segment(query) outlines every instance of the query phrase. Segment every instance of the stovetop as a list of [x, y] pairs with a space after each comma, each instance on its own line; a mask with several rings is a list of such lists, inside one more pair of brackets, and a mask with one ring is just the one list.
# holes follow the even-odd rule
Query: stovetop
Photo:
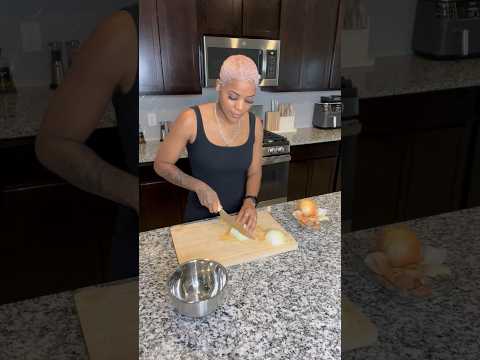
[[289, 145], [289, 143], [288, 139], [283, 136], [280, 135], [264, 129], [263, 140], [263, 147], [270, 146], [285, 145]]
[[269, 156], [282, 155], [290, 153], [290, 145], [288, 139], [283, 136], [277, 134], [264, 129], [263, 146], [263, 157]]

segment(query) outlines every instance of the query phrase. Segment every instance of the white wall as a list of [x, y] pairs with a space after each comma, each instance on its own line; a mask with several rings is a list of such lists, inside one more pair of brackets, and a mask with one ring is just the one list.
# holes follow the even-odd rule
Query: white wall
[[[54, 0], [1, 0], [0, 5], [0, 46], [4, 54], [10, 59], [14, 80], [17, 87], [28, 86], [47, 86], [50, 82], [50, 54], [48, 48], [48, 42], [57, 40], [63, 41], [76, 39], [82, 41], [92, 32], [99, 21], [109, 15], [115, 10], [133, 2], [133, 0], [88, 0], [76, 1]], [[41, 47], [39, 51], [27, 52], [22, 48], [21, 23], [32, 22], [39, 24], [41, 39]]]
[[[149, 127], [147, 119], [147, 113], [152, 112], [156, 114], [158, 120], [167, 121], [174, 121], [182, 110], [193, 105], [216, 101], [217, 97], [217, 92], [213, 88], [203, 89], [202, 95], [166, 96], [144, 96], [140, 97], [139, 106], [139, 113], [140, 127], [144, 132], [145, 138], [148, 140], [159, 139], [160, 134], [159, 126]], [[314, 103], [320, 101], [320, 97], [335, 94], [339, 94], [339, 92], [293, 92], [281, 93], [263, 92], [257, 89], [257, 94], [255, 100], [255, 105], [264, 105], [264, 111], [270, 110], [270, 105], [272, 97], [280, 103], [289, 103], [293, 104], [295, 115], [295, 127], [300, 128], [311, 127]]]
[[370, 19], [370, 54], [375, 57], [404, 55], [413, 53], [411, 49], [411, 41], [413, 30], [417, 0], [386, 1], [384, 0], [365, 0], [365, 2]]

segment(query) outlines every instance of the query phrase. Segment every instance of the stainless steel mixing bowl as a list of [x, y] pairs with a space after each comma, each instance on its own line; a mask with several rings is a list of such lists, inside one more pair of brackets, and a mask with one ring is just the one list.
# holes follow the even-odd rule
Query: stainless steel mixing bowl
[[197, 259], [182, 263], [170, 277], [167, 283], [171, 303], [179, 313], [193, 317], [201, 317], [211, 313], [224, 302], [227, 292], [228, 275], [225, 267], [215, 261], [204, 259]]

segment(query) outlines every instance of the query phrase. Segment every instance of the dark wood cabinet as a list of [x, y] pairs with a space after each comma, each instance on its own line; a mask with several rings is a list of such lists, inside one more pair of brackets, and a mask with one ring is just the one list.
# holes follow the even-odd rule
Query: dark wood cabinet
[[360, 120], [362, 124], [362, 132], [358, 139], [358, 150], [356, 164], [353, 209], [353, 226], [354, 230], [387, 224], [457, 210], [467, 206], [465, 199], [468, 169], [471, 165], [470, 155], [472, 151], [471, 130], [477, 121], [475, 89], [456, 89], [435, 92], [378, 98], [360, 100]]
[[404, 159], [405, 139], [401, 136], [393, 134], [372, 134], [364, 133], [359, 137], [356, 163], [353, 204], [353, 225], [354, 229], [392, 223], [399, 219], [398, 206], [398, 201], [400, 194], [404, 165]]
[[311, 173], [310, 182], [307, 187], [307, 196], [314, 196], [329, 193], [335, 191], [335, 182], [334, 184], [336, 169], [337, 161], [337, 157], [329, 157], [331, 158], [319, 159], [315, 159], [311, 160]]
[[343, 25], [345, 8], [344, 7], [343, 0], [339, 0], [338, 15], [336, 21], [336, 25], [334, 45], [332, 58], [331, 65], [330, 77], [329, 82], [329, 88], [334, 89], [341, 89], [341, 37]]
[[146, 231], [158, 228], [170, 226], [181, 223], [183, 218], [184, 206], [186, 199], [187, 191], [176, 186], [162, 179], [161, 180], [142, 183], [140, 186], [140, 210], [141, 214], [140, 221], [140, 231]]
[[199, 0], [199, 15], [200, 33], [202, 34], [240, 37], [242, 32], [242, 0]]
[[141, 0], [139, 10], [139, 89], [140, 93], [161, 93], [165, 91], [162, 60], [160, 46], [160, 42], [157, 9], [157, 2], [153, 0]]
[[[153, 167], [153, 163], [145, 163], [139, 165], [140, 185], [140, 231], [146, 231], [158, 228], [170, 226], [182, 223], [188, 194], [188, 190], [174, 185], [157, 175]], [[186, 173], [190, 173], [190, 168], [188, 159], [179, 159], [176, 164], [180, 169]]]
[[461, 208], [461, 200], [464, 177], [465, 145], [466, 129], [461, 127], [435, 130], [411, 134], [406, 164], [408, 171], [404, 192], [404, 202], [400, 204], [403, 211], [400, 215], [405, 219], [409, 219], [433, 215], [432, 212], [443, 213]]
[[337, 30], [339, 18], [339, 0], [325, 0], [321, 1], [313, 0], [282, 0], [281, 9], [280, 34], [281, 45], [280, 58], [280, 71], [279, 86], [273, 91], [284, 91], [325, 90], [330, 88], [338, 83], [339, 74], [331, 75], [335, 71], [339, 72], [339, 65], [334, 61], [334, 54], [337, 37]]
[[202, 35], [210, 35], [259, 38], [281, 39], [279, 86], [264, 89], [272, 91], [314, 91], [340, 88], [340, 32], [343, 15], [339, 0], [191, 0], [177, 1], [155, 0], [142, 0], [140, 4], [139, 51], [139, 77], [141, 94], [201, 94], [199, 53]]
[[242, 36], [247, 37], [260, 37], [272, 39], [278, 39], [279, 35], [280, 15], [280, 10], [281, 0], [264, 0], [260, 1], [256, 0], [243, 0], [243, 19]]
[[141, 94], [201, 94], [199, 63], [199, 36], [197, 18], [197, 0], [170, 1], [160, 0], [141, 0], [140, 5], [139, 58], [139, 89]]
[[279, 35], [280, 9], [280, 4], [281, 0], [265, 0], [261, 1], [255, 0], [199, 0], [199, 21], [201, 34], [238, 37], [256, 37], [277, 39]]
[[339, 142], [330, 142], [326, 143], [311, 144], [291, 147], [291, 155], [292, 159], [290, 163], [289, 172], [288, 194], [287, 197], [288, 201], [330, 193], [336, 191], [336, 186], [335, 181], [338, 167], [337, 165], [339, 146]]
[[[108, 281], [110, 251], [112, 243], [113, 228], [118, 209], [117, 204], [79, 189], [69, 184], [42, 166], [36, 158], [34, 148], [34, 138], [25, 138], [0, 141], [0, 160], [3, 166], [0, 180], [0, 252], [6, 255], [0, 263], [0, 276], [4, 290], [0, 294], [0, 303], [4, 303], [78, 288]], [[116, 128], [96, 130], [86, 142], [101, 157], [115, 166], [123, 166], [121, 147]]]
[[0, 297], [2, 303], [83, 287], [107, 281], [108, 266], [107, 261], [112, 240], [113, 224], [117, 208], [113, 203], [77, 189], [68, 184], [53, 184], [40, 186], [12, 188], [2, 192], [0, 206], [2, 217], [0, 252], [9, 255], [2, 260], [3, 291]]

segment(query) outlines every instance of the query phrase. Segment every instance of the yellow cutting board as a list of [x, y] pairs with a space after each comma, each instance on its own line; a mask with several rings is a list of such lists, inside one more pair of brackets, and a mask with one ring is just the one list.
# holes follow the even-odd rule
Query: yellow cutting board
[[363, 314], [359, 307], [350, 301], [352, 300], [342, 294], [341, 305], [342, 315], [341, 322], [341, 351], [346, 352], [355, 349], [369, 346], [377, 342], [378, 336], [378, 331], [376, 327], [365, 314]]
[[138, 304], [139, 300], [137, 280], [128, 280], [110, 284], [88, 287], [76, 290], [74, 294], [75, 303], [90, 360], [123, 360], [138, 359]]
[[247, 240], [243, 241], [225, 240], [225, 235], [230, 228], [218, 218], [206, 221], [173, 226], [171, 229], [171, 233], [178, 262], [181, 263], [194, 259], [208, 259], [216, 261], [225, 266], [229, 266], [248, 262], [260, 258], [274, 255], [298, 249], [298, 244], [291, 234], [287, 233], [279, 223], [266, 211], [259, 211], [257, 214], [257, 230], [262, 230], [267, 231], [271, 229], [277, 229], [283, 231], [286, 235], [288, 240], [285, 244], [274, 246], [263, 240]]

